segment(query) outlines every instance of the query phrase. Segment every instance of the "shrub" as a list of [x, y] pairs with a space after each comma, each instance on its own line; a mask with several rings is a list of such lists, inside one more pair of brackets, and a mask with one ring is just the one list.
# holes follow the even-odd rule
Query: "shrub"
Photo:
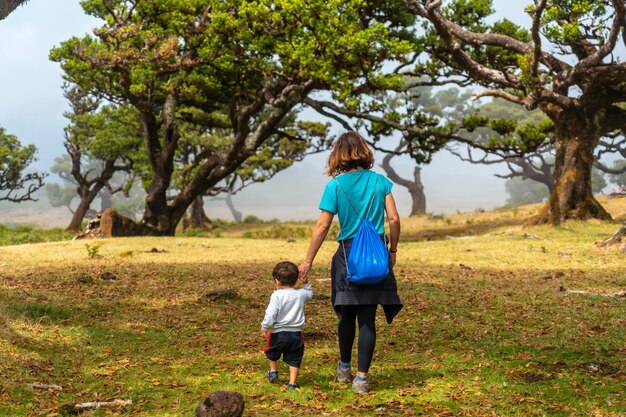
[[34, 243], [71, 240], [75, 235], [60, 228], [44, 229], [40, 229], [30, 226], [21, 225], [15, 226], [0, 225], [0, 246]]
[[244, 217], [243, 222], [243, 223], [250, 224], [259, 223], [263, 223], [263, 221], [256, 216], [254, 215], [248, 215]]

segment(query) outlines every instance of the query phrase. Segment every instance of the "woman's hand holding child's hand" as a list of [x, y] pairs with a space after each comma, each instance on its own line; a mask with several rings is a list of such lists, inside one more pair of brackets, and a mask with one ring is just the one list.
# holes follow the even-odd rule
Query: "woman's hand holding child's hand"
[[299, 270], [299, 278], [303, 283], [307, 283], [308, 279], [307, 275], [311, 268], [312, 263], [304, 261], [298, 268]]

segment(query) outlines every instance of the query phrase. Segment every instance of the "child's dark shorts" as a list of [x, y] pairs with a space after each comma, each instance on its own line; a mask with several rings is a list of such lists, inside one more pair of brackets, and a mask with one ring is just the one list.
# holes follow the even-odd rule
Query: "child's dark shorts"
[[304, 352], [304, 344], [302, 334], [301, 332], [295, 332], [286, 331], [282, 332], [273, 333], [269, 336], [267, 344], [264, 350], [267, 358], [272, 361], [278, 361], [282, 354], [284, 362], [291, 366], [299, 368], [301, 364]]

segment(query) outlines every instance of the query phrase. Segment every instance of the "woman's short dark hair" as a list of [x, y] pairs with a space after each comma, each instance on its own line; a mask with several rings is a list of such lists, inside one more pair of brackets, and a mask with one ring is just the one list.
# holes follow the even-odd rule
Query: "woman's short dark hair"
[[333, 177], [356, 168], [370, 169], [373, 165], [374, 161], [373, 153], [362, 136], [358, 133], [354, 131], [348, 131], [337, 138], [334, 145], [328, 160], [327, 174]]
[[294, 263], [287, 261], [284, 261], [277, 263], [272, 272], [273, 278], [279, 281], [281, 285], [295, 286], [299, 276], [299, 272], [298, 268]]

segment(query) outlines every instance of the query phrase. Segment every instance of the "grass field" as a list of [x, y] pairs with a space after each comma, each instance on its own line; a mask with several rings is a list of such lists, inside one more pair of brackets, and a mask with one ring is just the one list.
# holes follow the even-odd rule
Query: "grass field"
[[[268, 367], [262, 353], [264, 342], [258, 331], [272, 288], [270, 270], [279, 259], [302, 260], [307, 246], [308, 224], [246, 226], [245, 230], [232, 227], [200, 237], [110, 239], [96, 242], [65, 241], [0, 247], [0, 416], [59, 416], [62, 404], [130, 398], [134, 404], [118, 411], [95, 410], [87, 415], [190, 416], [200, 399], [213, 390], [235, 390], [245, 395], [245, 416], [406, 416], [626, 416], [626, 298], [608, 295], [626, 289], [625, 255], [617, 249], [599, 249], [593, 245], [618, 229], [617, 223], [570, 222], [558, 228], [544, 227], [524, 228], [523, 223], [536, 207], [405, 219], [396, 272], [405, 308], [391, 326], [379, 315], [378, 342], [371, 374], [372, 393], [358, 398], [347, 386], [332, 381], [338, 357], [335, 332], [336, 321], [329, 302], [328, 266], [337, 244], [329, 240], [321, 249], [310, 278], [318, 297], [307, 305], [306, 352], [298, 392], [291, 392], [263, 380]], [[236, 289], [238, 296], [209, 300], [202, 297], [208, 291], [221, 288]], [[604, 202], [616, 219], [625, 220], [626, 202]], [[28, 382], [62, 385], [63, 391], [30, 389]], [[281, 363], [281, 380], [286, 383], [287, 368]], [[285, 234], [302, 234], [289, 244]], [[101, 279], [103, 272], [113, 273], [117, 279]]]

